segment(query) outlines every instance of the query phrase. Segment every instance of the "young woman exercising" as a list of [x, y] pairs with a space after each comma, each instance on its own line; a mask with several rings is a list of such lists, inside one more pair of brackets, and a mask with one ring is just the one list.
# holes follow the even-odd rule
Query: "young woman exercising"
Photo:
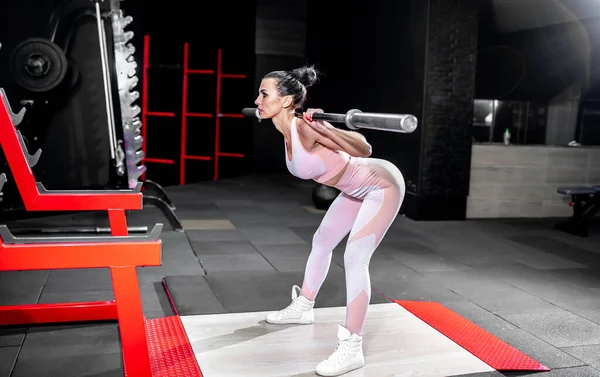
[[289, 71], [274, 71], [263, 77], [255, 103], [261, 119], [271, 119], [277, 130], [283, 134], [287, 167], [291, 174], [302, 179], [311, 179], [322, 184], [334, 187], [341, 191], [328, 210], [312, 239], [312, 248], [306, 265], [302, 288], [294, 286], [292, 290], [292, 303], [282, 310], [267, 314], [266, 321], [273, 324], [310, 324], [314, 322], [313, 309], [316, 297], [329, 270], [333, 249], [349, 234], [344, 256], [347, 303], [345, 326], [338, 325], [338, 345], [332, 354], [316, 366], [316, 373], [323, 376], [337, 376], [364, 366], [365, 362], [362, 346], [362, 333], [371, 295], [369, 265], [371, 257], [399, 212], [405, 193], [404, 179], [398, 168], [388, 161], [371, 158], [371, 146], [360, 133], [337, 129], [324, 121], [313, 121], [312, 116], [321, 109], [310, 109], [303, 113], [303, 119], [295, 117], [295, 110], [305, 103], [308, 88], [317, 81], [317, 71], [311, 67], [304, 67]]

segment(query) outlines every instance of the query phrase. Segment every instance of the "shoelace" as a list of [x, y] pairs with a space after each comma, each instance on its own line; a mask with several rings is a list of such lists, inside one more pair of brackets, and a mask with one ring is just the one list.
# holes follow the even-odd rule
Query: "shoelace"
[[326, 360], [330, 360], [334, 362], [334, 364], [339, 365], [347, 356], [350, 343], [350, 340], [345, 340], [343, 341], [339, 341], [334, 351]]
[[293, 300], [291, 304], [287, 307], [281, 311], [281, 315], [285, 315], [294, 310], [298, 305], [298, 300]]

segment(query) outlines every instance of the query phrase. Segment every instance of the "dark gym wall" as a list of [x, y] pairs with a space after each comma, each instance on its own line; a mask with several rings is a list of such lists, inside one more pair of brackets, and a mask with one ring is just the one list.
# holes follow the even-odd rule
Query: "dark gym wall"
[[[577, 81], [582, 82], [590, 91], [587, 95], [597, 97], [600, 88], [598, 82], [600, 47], [600, 19], [594, 18], [505, 33], [501, 34], [490, 27], [482, 34], [479, 45], [476, 94], [478, 98], [488, 98], [510, 100], [538, 101], [543, 102], [552, 98]], [[490, 25], [494, 20], [488, 15], [489, 7], [486, 11], [486, 23], [481, 26]]]
[[[323, 2], [310, 0], [309, 13], [310, 25], [307, 36], [308, 61], [316, 63], [324, 75], [320, 83], [311, 90], [308, 107], [319, 107], [328, 112], [343, 113], [354, 108], [367, 112], [412, 113], [421, 120], [425, 51], [425, 29], [418, 25], [423, 21], [426, 8], [420, 1], [405, 0], [390, 2], [377, 2], [347, 1], [343, 7], [338, 7], [336, 1]], [[419, 178], [419, 156], [421, 128], [411, 135], [361, 130], [373, 147], [373, 157], [387, 159], [397, 165], [403, 172], [409, 191], [416, 192]]]
[[[253, 90], [244, 107], [255, 107], [254, 100], [257, 96], [261, 78], [267, 73], [274, 70], [289, 70], [303, 65], [306, 61], [306, 36], [307, 0], [258, 0], [256, 15], [256, 72]], [[252, 121], [254, 145], [254, 151], [252, 161], [252, 170], [256, 173], [287, 173], [284, 157], [284, 145], [283, 136], [274, 127], [271, 121], [258, 122]]]
[[347, 1], [341, 8], [336, 3], [309, 0], [308, 15], [310, 27], [307, 36], [307, 58], [318, 63], [326, 75], [320, 85], [312, 90], [309, 106], [319, 106], [331, 112], [344, 112], [352, 108], [377, 112], [412, 113], [419, 118], [420, 124], [417, 131], [409, 135], [379, 132], [366, 130], [362, 131], [373, 144], [373, 157], [389, 159], [403, 171], [407, 185], [407, 195], [402, 211], [411, 218], [427, 220], [464, 219], [470, 174], [472, 105], [474, 96], [479, 4], [477, 0], [405, 0], [390, 2]]
[[[533, 106], [548, 106], [550, 111], [543, 127], [528, 127], [527, 132], [527, 143], [567, 143], [559, 135], [563, 135], [588, 145], [600, 145], [600, 134], [594, 126], [599, 123], [600, 97], [600, 17], [577, 19], [571, 15], [570, 20], [538, 27], [528, 27], [539, 23], [539, 19], [521, 16], [522, 23], [518, 28], [503, 30], [495, 25], [511, 25], [508, 11], [503, 17], [494, 13], [494, 3], [490, 0], [484, 0], [482, 6], [479, 51], [477, 58], [476, 98], [512, 101], [533, 102]], [[568, 5], [556, 14], [552, 11], [541, 17], [542, 20], [559, 19], [568, 19], [569, 9]], [[557, 117], [569, 119], [569, 114], [575, 111], [579, 113], [576, 123], [563, 124]], [[496, 126], [494, 133], [495, 140], [501, 141], [503, 129]], [[576, 87], [581, 87], [581, 97], [572, 90]]]
[[466, 216], [466, 201], [468, 196], [471, 165], [473, 105], [475, 90], [480, 1], [476, 0], [430, 0], [426, 20], [423, 24], [427, 31], [425, 56], [426, 60], [424, 105], [422, 129], [420, 169], [421, 178], [419, 184], [418, 195], [407, 197], [407, 214], [412, 217], [425, 220], [463, 220]]

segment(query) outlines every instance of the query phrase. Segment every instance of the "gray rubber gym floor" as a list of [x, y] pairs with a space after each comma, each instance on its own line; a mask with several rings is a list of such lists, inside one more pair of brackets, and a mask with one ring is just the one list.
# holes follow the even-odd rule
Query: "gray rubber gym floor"
[[[437, 301], [553, 369], [541, 376], [600, 377], [600, 226], [593, 227], [589, 238], [577, 238], [552, 229], [553, 220], [499, 220], [456, 222], [416, 222], [399, 216], [372, 260], [371, 269], [374, 303], [384, 300], [375, 290], [392, 299]], [[169, 188], [169, 193], [186, 228], [186, 233], [174, 232], [159, 211], [152, 207], [128, 215], [130, 225], [152, 225], [163, 222], [163, 267], [138, 269], [144, 310], [149, 318], [173, 314], [162, 283], [163, 277], [179, 296], [175, 298], [181, 315], [271, 310], [288, 303], [292, 284], [300, 284], [312, 234], [324, 213], [312, 210], [310, 195], [313, 184], [285, 176], [255, 176]], [[93, 376], [102, 377], [123, 376], [117, 325], [110, 323], [25, 328], [0, 328], [0, 377]], [[101, 300], [113, 298], [108, 270], [61, 270], [11, 273], [0, 272], [0, 305]], [[334, 262], [317, 304], [322, 306], [343, 305], [345, 294], [343, 267], [344, 240], [334, 252]], [[63, 216], [59, 223], [106, 223], [104, 213]], [[28, 223], [58, 223], [56, 219], [39, 219]], [[528, 376], [532, 372], [511, 375]]]

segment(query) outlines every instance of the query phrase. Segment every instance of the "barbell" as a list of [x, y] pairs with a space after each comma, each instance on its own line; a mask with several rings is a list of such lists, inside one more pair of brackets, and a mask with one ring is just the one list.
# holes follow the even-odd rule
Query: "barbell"
[[[363, 113], [361, 110], [353, 109], [344, 114], [328, 113], [314, 113], [312, 117], [315, 120], [322, 120], [334, 123], [343, 123], [349, 128], [353, 130], [362, 129], [369, 129], [400, 133], [411, 133], [415, 131], [418, 125], [418, 120], [414, 115], [406, 114], [374, 113]], [[253, 117], [261, 119], [260, 114], [257, 108], [244, 108], [241, 113], [247, 117]], [[296, 110], [295, 116], [302, 119], [302, 111]]]

